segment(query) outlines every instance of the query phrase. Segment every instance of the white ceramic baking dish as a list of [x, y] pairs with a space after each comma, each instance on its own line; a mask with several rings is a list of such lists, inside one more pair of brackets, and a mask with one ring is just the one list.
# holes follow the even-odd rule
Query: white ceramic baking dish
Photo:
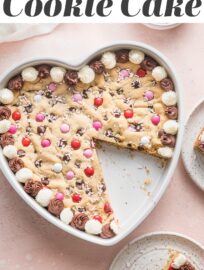
[[[24, 68], [42, 63], [46, 63], [54, 65], [58, 65], [77, 70], [87, 63], [93, 58], [108, 50], [116, 50], [122, 48], [127, 48], [131, 49], [136, 48], [143, 51], [157, 60], [159, 64], [165, 67], [169, 75], [174, 81], [176, 91], [178, 95], [179, 117], [180, 126], [174, 155], [171, 161], [164, 167], [159, 159], [137, 152], [129, 152], [125, 150], [120, 150], [111, 146], [104, 146], [106, 152], [99, 150], [99, 157], [101, 161], [107, 186], [109, 191], [111, 203], [120, 222], [120, 233], [112, 239], [105, 240], [95, 236], [89, 235], [64, 224], [58, 219], [53, 216], [45, 209], [40, 206], [28, 195], [24, 191], [21, 185], [16, 180], [13, 174], [9, 168], [6, 160], [0, 150], [0, 166], [3, 173], [11, 185], [27, 204], [48, 221], [55, 225], [59, 228], [79, 238], [104, 246], [110, 246], [117, 243], [133, 231], [150, 213], [156, 205], [165, 191], [168, 185], [177, 165], [181, 148], [183, 129], [183, 109], [180, 83], [175, 70], [167, 59], [157, 50], [145, 44], [130, 41], [118, 42], [104, 47], [94, 52], [88, 57], [80, 63], [70, 63], [69, 60], [65, 61], [54, 59], [35, 59], [24, 62], [8, 69], [0, 78], [0, 88], [4, 88], [9, 78], [20, 72]], [[153, 180], [151, 185], [146, 188], [142, 188], [144, 179], [148, 177]]]

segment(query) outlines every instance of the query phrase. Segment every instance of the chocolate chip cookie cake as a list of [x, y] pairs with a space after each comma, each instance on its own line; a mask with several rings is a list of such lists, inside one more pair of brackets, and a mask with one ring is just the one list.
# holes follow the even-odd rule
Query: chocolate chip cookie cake
[[37, 203], [46, 208], [53, 215], [59, 218], [63, 222], [79, 230], [107, 239], [115, 236], [119, 232], [118, 223], [115, 217], [109, 201], [108, 194], [96, 150], [96, 142], [101, 141], [142, 152], [165, 159], [171, 159], [176, 143], [176, 136], [178, 129], [178, 119], [177, 96], [173, 82], [163, 67], [149, 56], [138, 50], [129, 50], [124, 49], [113, 52], [105, 52], [78, 71], [70, 70], [60, 66], [52, 66], [45, 63], [35, 66], [26, 67], [22, 72], [10, 79], [4, 89], [0, 89], [0, 143], [10, 168], [27, 193], [35, 199]]
[[168, 264], [163, 270], [172, 270], [176, 269], [181, 270], [196, 270], [196, 269], [192, 264], [186, 257], [184, 254], [177, 252], [172, 252], [170, 260]]
[[194, 147], [194, 148], [198, 150], [202, 153], [204, 154], [204, 127], [198, 136], [195, 142]]

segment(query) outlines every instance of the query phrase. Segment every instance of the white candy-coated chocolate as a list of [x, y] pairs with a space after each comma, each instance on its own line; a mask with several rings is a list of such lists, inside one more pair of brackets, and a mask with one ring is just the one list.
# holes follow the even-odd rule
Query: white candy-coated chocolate
[[33, 175], [33, 173], [30, 169], [26, 168], [24, 168], [20, 169], [16, 174], [16, 177], [17, 181], [21, 183], [25, 183], [27, 180], [32, 179]]
[[169, 147], [162, 147], [158, 149], [158, 154], [162, 157], [167, 158], [171, 158], [173, 155], [173, 149]]
[[97, 220], [90, 220], [86, 222], [85, 227], [85, 231], [89, 234], [95, 235], [99, 235], [102, 231], [102, 224]]
[[11, 122], [9, 120], [3, 119], [5, 120], [1, 120], [0, 123], [0, 134], [6, 133], [9, 129], [11, 125]]
[[144, 59], [145, 58], [145, 54], [141, 51], [134, 49], [130, 51], [129, 54], [129, 58], [130, 62], [134, 63], [135, 64], [141, 64], [141, 63]]
[[38, 71], [33, 67], [27, 67], [29, 68], [25, 68], [22, 72], [22, 76], [23, 80], [29, 82], [33, 82], [37, 80], [38, 75]]
[[61, 163], [55, 163], [53, 166], [53, 171], [57, 173], [60, 173], [61, 172], [63, 167]]
[[153, 78], [157, 81], [160, 81], [167, 77], [167, 73], [164, 67], [158, 66], [156, 67], [152, 70], [152, 74]]
[[17, 148], [13, 145], [8, 145], [3, 148], [3, 152], [4, 156], [8, 158], [9, 159], [15, 158], [17, 155]]
[[119, 227], [117, 223], [116, 223], [114, 219], [110, 224], [110, 227], [113, 232], [117, 235], [119, 232]]
[[175, 135], [177, 134], [179, 125], [177, 121], [173, 120], [169, 120], [165, 122], [163, 126], [163, 130], [168, 134]]
[[116, 65], [116, 57], [115, 53], [111, 52], [107, 52], [103, 54], [101, 60], [102, 63], [104, 64], [105, 68], [109, 69], [113, 69]]
[[88, 66], [84, 66], [78, 73], [79, 78], [81, 81], [82, 82], [86, 84], [91, 83], [93, 80], [94, 82], [95, 76], [95, 74], [94, 70], [87, 65]]
[[36, 200], [41, 206], [46, 207], [50, 204], [49, 203], [53, 196], [53, 191], [47, 188], [43, 188], [45, 189], [41, 189], [38, 193], [36, 197]]
[[60, 218], [63, 223], [67, 224], [67, 225], [71, 223], [73, 217], [73, 213], [70, 208], [65, 208], [65, 210], [64, 208], [60, 214]]
[[143, 146], [148, 146], [146, 145], [150, 144], [150, 137], [148, 136], [143, 136], [140, 141], [140, 144]]
[[59, 83], [63, 81], [64, 79], [65, 74], [66, 72], [65, 68], [61, 67], [53, 67], [50, 71], [50, 75], [51, 77], [54, 82]]
[[162, 94], [162, 102], [167, 106], [173, 106], [177, 104], [177, 96], [175, 92], [173, 91], [169, 91]]
[[186, 256], [180, 253], [174, 260], [172, 264], [170, 265], [175, 269], [180, 269], [180, 267], [182, 267], [186, 262], [187, 261]]
[[11, 104], [12, 103], [14, 99], [14, 95], [12, 91], [6, 88], [2, 89], [0, 91], [0, 102], [5, 105]]

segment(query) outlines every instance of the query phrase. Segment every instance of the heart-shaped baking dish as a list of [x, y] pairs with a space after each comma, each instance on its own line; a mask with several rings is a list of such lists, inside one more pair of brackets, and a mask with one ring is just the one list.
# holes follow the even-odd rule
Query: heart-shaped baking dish
[[[131, 152], [131, 154], [126, 150], [119, 150], [114, 147], [105, 145], [105, 152], [99, 149], [99, 157], [102, 164], [105, 179], [110, 179], [107, 183], [111, 202], [115, 212], [120, 221], [120, 232], [114, 237], [110, 239], [103, 239], [96, 236], [90, 235], [66, 225], [50, 214], [47, 210], [42, 207], [24, 191], [21, 184], [17, 182], [14, 175], [9, 168], [8, 163], [1, 150], [0, 155], [0, 166], [3, 173], [11, 185], [27, 204], [33, 208], [38, 213], [47, 220], [61, 229], [77, 237], [100, 245], [109, 246], [113, 245], [117, 243], [129, 234], [146, 218], [156, 205], [165, 191], [175, 170], [179, 157], [181, 147], [183, 131], [183, 126], [182, 122], [183, 116], [183, 109], [180, 84], [175, 70], [166, 58], [157, 50], [145, 44], [128, 41], [126, 42], [119, 42], [104, 47], [96, 51], [82, 62], [76, 65], [63, 61], [55, 59], [35, 59], [24, 62], [8, 69], [0, 78], [0, 88], [4, 88], [9, 79], [18, 74], [25, 68], [31, 66], [35, 66], [41, 64], [49, 64], [53, 66], [60, 66], [72, 70], [79, 70], [92, 60], [95, 59], [106, 51], [115, 51], [121, 49], [138, 49], [156, 60], [160, 65], [164, 67], [174, 84], [176, 92], [178, 96], [179, 120], [179, 131], [177, 135], [177, 140], [176, 145], [172, 159], [164, 165], [163, 161], [158, 158], [152, 157], [139, 152]], [[144, 185], [144, 179], [146, 184], [150, 184], [150, 187]]]

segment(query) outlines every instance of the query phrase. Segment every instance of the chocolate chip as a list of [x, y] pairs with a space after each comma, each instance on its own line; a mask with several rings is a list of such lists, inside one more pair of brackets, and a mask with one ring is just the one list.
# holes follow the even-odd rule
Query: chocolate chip
[[76, 108], [74, 107], [70, 107], [69, 110], [71, 112], [76, 112]]
[[44, 177], [41, 179], [41, 183], [44, 185], [49, 185], [49, 181], [48, 177]]
[[57, 146], [61, 148], [65, 148], [67, 145], [67, 141], [64, 139], [60, 139], [60, 140], [57, 144]]
[[63, 159], [64, 162], [68, 162], [72, 159], [71, 158], [69, 153], [65, 153], [67, 154], [64, 154]]
[[82, 95], [84, 99], [88, 99], [88, 91], [89, 93], [88, 89], [84, 89], [86, 90], [83, 90], [83, 94]]
[[52, 96], [52, 91], [48, 91], [50, 90], [46, 91], [45, 96], [49, 99], [51, 99], [53, 95]]
[[121, 88], [118, 88], [116, 91], [118, 95], [122, 95], [124, 92], [125, 91]]
[[108, 129], [107, 131], [106, 129], [105, 136], [106, 136], [110, 138], [113, 138], [114, 137], [113, 132], [113, 130], [112, 129]]
[[25, 111], [28, 113], [31, 113], [33, 110], [32, 104], [30, 104], [25, 107]]
[[132, 82], [131, 86], [136, 89], [138, 89], [140, 86], [140, 82], [136, 80]]
[[85, 129], [83, 128], [79, 128], [76, 132], [77, 135], [82, 136], [84, 135], [85, 131]]
[[37, 128], [37, 132], [39, 135], [43, 135], [46, 131], [46, 127], [44, 126], [38, 126]]
[[17, 152], [17, 155], [22, 158], [23, 156], [24, 158], [26, 154], [24, 150], [19, 149]]
[[80, 160], [76, 160], [75, 162], [75, 166], [78, 168], [82, 167], [81, 166], [81, 161]]
[[95, 61], [91, 63], [90, 66], [95, 72], [97, 74], [102, 74], [104, 72], [105, 68], [102, 62], [100, 61]]
[[33, 163], [35, 164], [36, 168], [40, 168], [42, 165], [42, 160], [37, 160]]
[[83, 189], [84, 184], [85, 184], [83, 180], [79, 179], [77, 179], [75, 184], [78, 189], [81, 190]]
[[121, 116], [121, 112], [120, 109], [115, 109], [113, 112], [114, 117], [119, 118]]

